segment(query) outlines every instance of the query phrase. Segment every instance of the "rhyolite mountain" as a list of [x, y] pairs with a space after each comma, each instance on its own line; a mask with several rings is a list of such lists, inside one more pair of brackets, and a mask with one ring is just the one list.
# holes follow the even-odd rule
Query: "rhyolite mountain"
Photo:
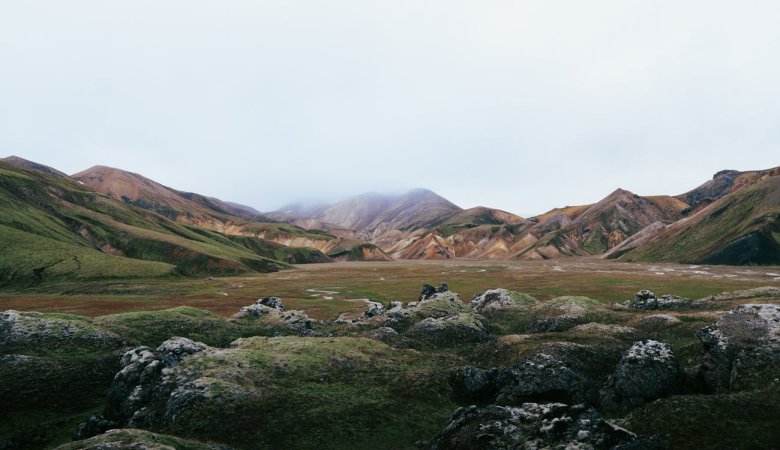
[[[650, 233], [650, 237], [633, 249], [626, 251], [621, 259], [627, 261], [660, 261], [711, 264], [780, 264], [780, 175], [780, 167], [769, 171], [753, 172], [734, 179], [738, 181], [729, 187], [730, 193], [717, 195], [718, 198], [684, 219]], [[723, 172], [715, 177], [722, 176]]]
[[[9, 245], [2, 252], [20, 255], [29, 250], [42, 256], [18, 272], [15, 258], [6, 258], [0, 280], [21, 279], [39, 281], [62, 269], [66, 273], [76, 273], [68, 265], [79, 267], [70, 245], [98, 252], [101, 256], [91, 254], [97, 262], [107, 255], [169, 265], [146, 267], [138, 273], [169, 274], [228, 273], [276, 270], [288, 263], [325, 262], [333, 260], [448, 259], [513, 259], [534, 260], [593, 255], [632, 261], [669, 261], [735, 264], [773, 264], [778, 262], [778, 168], [748, 172], [722, 171], [697, 188], [677, 196], [640, 196], [620, 188], [594, 204], [562, 207], [528, 219], [500, 210], [484, 207], [465, 209], [424, 188], [400, 194], [365, 194], [333, 204], [295, 204], [266, 214], [249, 207], [194, 193], [175, 190], [135, 173], [98, 165], [70, 177], [50, 167], [14, 156], [0, 160], [4, 235]], [[56, 258], [48, 258], [46, 248], [56, 248]], [[55, 239], [57, 244], [38, 242], [40, 238]]]
[[[77, 283], [81, 280], [161, 277], [206, 274], [235, 274], [273, 271], [288, 267], [288, 263], [330, 261], [322, 252], [309, 248], [287, 246], [252, 236], [234, 236], [179, 222], [157, 213], [101, 194], [75, 179], [34, 165], [14, 160], [0, 163], [0, 284], [21, 287], [56, 281]], [[299, 237], [305, 239], [335, 239], [324, 233], [312, 233], [284, 224], [257, 224], [268, 227], [278, 236]], [[253, 222], [246, 222], [244, 226], [249, 227]]]

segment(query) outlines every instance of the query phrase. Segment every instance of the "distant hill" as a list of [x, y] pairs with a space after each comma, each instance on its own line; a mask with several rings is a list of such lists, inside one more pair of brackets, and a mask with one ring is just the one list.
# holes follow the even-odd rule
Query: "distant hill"
[[[23, 286], [59, 280], [71, 281], [107, 278], [139, 278], [207, 274], [231, 274], [273, 271], [288, 267], [287, 262], [322, 262], [330, 259], [322, 253], [312, 249], [281, 246], [256, 237], [243, 236], [240, 241], [225, 234], [172, 220], [165, 216], [96, 192], [84, 183], [56, 171], [41, 170], [40, 165], [0, 162], [0, 264], [0, 286], [7, 285]], [[322, 236], [283, 224], [259, 224], [276, 233], [297, 234], [301, 236]]]
[[[623, 255], [621, 259], [627, 261], [667, 261], [709, 264], [780, 264], [780, 170], [772, 169], [767, 171], [743, 173], [731, 178], [728, 184], [717, 181], [711, 184], [707, 191], [699, 190], [719, 198], [692, 215], [665, 228], [643, 244]], [[714, 181], [727, 175], [722, 172], [715, 176]]]
[[[558, 208], [528, 219], [500, 210], [484, 207], [463, 209], [428, 189], [417, 189], [394, 195], [367, 193], [333, 204], [292, 204], [271, 213], [262, 213], [250, 207], [199, 194], [176, 190], [135, 173], [98, 165], [70, 177], [50, 167], [14, 156], [0, 160], [0, 226], [10, 245], [3, 249], [6, 262], [0, 269], [0, 286], [4, 280], [39, 281], [60, 270], [86, 270], [75, 261], [100, 261], [107, 256], [134, 260], [122, 266], [138, 276], [166, 276], [277, 270], [289, 264], [341, 260], [446, 259], [454, 258], [539, 260], [575, 256], [596, 256], [635, 261], [676, 261], [737, 264], [777, 264], [778, 168], [745, 172], [723, 171], [693, 190], [677, 196], [641, 196], [619, 188], [594, 204]], [[90, 277], [109, 276], [99, 268], [117, 266], [115, 259], [98, 264]], [[26, 251], [36, 256], [29, 265], [20, 265]], [[56, 249], [54, 259], [45, 249]]]
[[55, 175], [66, 177], [66, 174], [48, 166], [31, 161], [25, 159], [17, 156], [11, 156], [0, 159], [0, 161], [16, 165], [22, 167], [27, 167], [46, 174]]

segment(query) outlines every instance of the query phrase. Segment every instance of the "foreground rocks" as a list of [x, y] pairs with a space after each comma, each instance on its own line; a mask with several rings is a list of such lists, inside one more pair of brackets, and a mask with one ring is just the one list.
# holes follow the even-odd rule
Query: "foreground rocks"
[[749, 380], [747, 376], [768, 367], [776, 367], [780, 362], [780, 306], [773, 304], [747, 304], [738, 307], [723, 316], [714, 324], [704, 328], [697, 333], [702, 345], [704, 352], [700, 359], [700, 375], [707, 387], [714, 392], [722, 392], [740, 388], [762, 380]]
[[284, 330], [301, 335], [312, 335], [316, 334], [312, 329], [313, 321], [304, 311], [296, 310], [286, 310], [284, 305], [282, 299], [275, 297], [265, 297], [257, 300], [254, 304], [241, 308], [239, 312], [234, 317], [234, 319], [254, 318], [263, 320], [270, 326], [278, 326], [280, 330]]
[[646, 340], [634, 344], [623, 356], [617, 366], [613, 375], [610, 375], [601, 390], [601, 402], [604, 407], [622, 412], [625, 412], [648, 402], [668, 395], [674, 392], [679, 386], [681, 374], [679, 366], [670, 346], [667, 344], [652, 340]]
[[453, 374], [452, 382], [455, 393], [467, 401], [481, 403], [494, 403], [502, 405], [515, 405], [529, 401], [560, 401], [570, 403], [589, 401], [593, 402], [597, 397], [597, 385], [586, 373], [580, 362], [564, 354], [554, 356], [549, 353], [541, 352], [509, 368], [483, 370], [472, 367], [463, 368]]
[[591, 407], [581, 404], [571, 406], [561, 403], [525, 403], [517, 407], [492, 405], [482, 408], [473, 406], [457, 409], [444, 430], [432, 440], [428, 448], [432, 450], [479, 449], [642, 449], [664, 448], [659, 442], [638, 438], [635, 434], [607, 422]]
[[624, 302], [624, 306], [635, 309], [648, 310], [655, 310], [684, 309], [689, 307], [694, 303], [690, 299], [668, 294], [664, 295], [659, 298], [652, 291], [646, 290], [641, 290], [635, 295], [634, 299]]

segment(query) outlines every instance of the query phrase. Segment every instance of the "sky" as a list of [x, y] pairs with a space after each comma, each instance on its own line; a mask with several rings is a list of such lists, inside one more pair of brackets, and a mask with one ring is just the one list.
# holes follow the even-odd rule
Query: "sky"
[[678, 194], [696, 187], [721, 169], [747, 170], [780, 166], [780, 1], [561, 1], [251, 0], [160, 0], [34, 1], [0, 2], [0, 156], [18, 155], [72, 174], [99, 163], [139, 173], [171, 187], [243, 203], [267, 212], [297, 200], [334, 201], [365, 192], [397, 192], [416, 187], [429, 188], [462, 207], [489, 206], [529, 217], [559, 206], [593, 203], [619, 187], [641, 195]]

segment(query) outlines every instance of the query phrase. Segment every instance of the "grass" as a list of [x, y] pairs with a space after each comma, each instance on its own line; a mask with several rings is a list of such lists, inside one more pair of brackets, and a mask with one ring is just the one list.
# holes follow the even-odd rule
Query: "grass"
[[[526, 293], [541, 301], [568, 295], [586, 296], [608, 304], [629, 300], [639, 289], [650, 289], [659, 295], [669, 293], [691, 298], [700, 298], [722, 292], [764, 286], [780, 286], [780, 281], [764, 273], [780, 273], [780, 269], [768, 267], [748, 273], [744, 267], [712, 266], [691, 269], [687, 266], [668, 264], [656, 267], [648, 265], [574, 259], [556, 263], [451, 261], [447, 262], [424, 262], [412, 261], [317, 264], [296, 266], [295, 270], [249, 276], [206, 278], [185, 278], [154, 280], [99, 280], [87, 282], [64, 282], [28, 288], [5, 288], [0, 291], [0, 309], [8, 309], [69, 312], [82, 315], [95, 316], [130, 311], [167, 309], [178, 306], [189, 306], [208, 310], [223, 316], [230, 316], [259, 297], [276, 296], [283, 298], [288, 308], [306, 310], [313, 318], [332, 319], [342, 312], [354, 312], [365, 308], [364, 298], [386, 303], [394, 300], [409, 301], [416, 300], [423, 282], [434, 284], [444, 281], [467, 302], [475, 294], [490, 288], [500, 287]], [[666, 268], [663, 276], [655, 273]], [[334, 292], [327, 294], [310, 290]]]

